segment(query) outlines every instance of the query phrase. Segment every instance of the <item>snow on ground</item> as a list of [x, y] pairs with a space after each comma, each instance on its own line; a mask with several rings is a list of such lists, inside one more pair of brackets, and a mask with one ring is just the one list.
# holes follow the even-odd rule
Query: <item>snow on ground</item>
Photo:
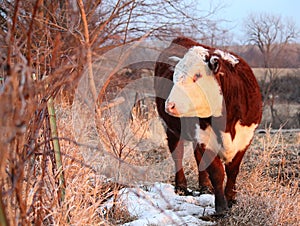
[[[201, 220], [201, 216], [209, 215], [214, 213], [214, 195], [204, 194], [200, 196], [180, 196], [175, 193], [173, 185], [162, 183], [156, 183], [151, 186], [142, 186], [139, 188], [124, 188], [119, 191], [118, 201], [123, 206], [127, 207], [130, 214], [137, 218], [134, 221], [124, 224], [124, 226], [134, 226], [157, 225], [186, 225], [190, 226], [207, 225], [214, 225], [214, 223]], [[103, 210], [111, 208], [113, 200], [111, 199], [101, 207]]]

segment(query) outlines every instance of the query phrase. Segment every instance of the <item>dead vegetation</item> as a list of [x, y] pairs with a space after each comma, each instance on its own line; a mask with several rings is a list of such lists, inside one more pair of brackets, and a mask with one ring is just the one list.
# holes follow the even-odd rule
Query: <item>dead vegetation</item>
[[299, 150], [300, 146], [299, 137], [299, 133], [281, 133], [280, 131], [274, 134], [268, 132], [265, 134], [257, 134], [252, 145], [246, 154], [241, 169], [238, 180], [238, 203], [231, 209], [229, 217], [220, 221], [221, 224], [228, 225], [297, 225], [299, 221], [300, 199], [299, 191], [300, 187], [299, 180], [299, 167], [300, 163]]
[[[116, 5], [101, 5], [101, 1], [87, 1], [83, 11], [72, 1], [4, 1], [0, 8], [1, 35], [0, 114], [1, 135], [0, 140], [0, 225], [114, 225], [132, 221], [127, 210], [117, 203], [111, 212], [101, 212], [99, 206], [116, 195], [117, 191], [124, 186], [102, 175], [102, 171], [97, 171], [91, 162], [86, 161], [81, 149], [85, 145], [76, 141], [72, 120], [72, 110], [70, 104], [73, 100], [74, 90], [87, 62], [87, 46], [91, 48], [92, 57], [96, 57], [108, 50], [128, 42], [132, 42], [144, 36], [143, 30], [139, 27], [129, 26], [133, 17], [127, 17], [139, 6], [136, 1], [117, 1]], [[299, 140], [287, 141], [266, 135], [257, 139], [266, 139], [265, 143], [256, 142], [249, 154], [240, 174], [239, 202], [233, 209], [229, 218], [224, 219], [224, 223], [240, 225], [262, 224], [271, 225], [296, 225], [299, 220], [298, 214], [299, 210]], [[117, 156], [137, 165], [149, 165], [162, 162], [170, 156], [163, 143], [159, 146], [148, 146], [141, 142], [144, 152], [140, 155], [135, 155], [133, 150], [125, 150], [128, 138], [121, 140], [113, 135], [108, 124], [97, 127], [108, 140], [109, 149]], [[172, 162], [169, 164], [155, 165], [150, 174], [155, 179], [172, 183]], [[58, 131], [58, 137], [51, 136], [47, 101], [54, 97]], [[137, 124], [132, 125], [134, 131], [141, 137], [145, 134], [146, 139], [152, 139], [151, 135], [147, 134], [147, 129], [152, 128], [149, 114], [147, 120], [140, 119]], [[62, 168], [57, 168], [53, 140], [59, 140], [62, 156]], [[149, 33], [161, 32], [165, 35], [174, 30], [169, 26], [153, 24]], [[90, 36], [87, 42], [81, 17], [86, 12], [88, 21]], [[170, 1], [160, 1], [161, 4], [144, 5], [136, 14], [144, 16], [146, 7], [158, 7]], [[94, 154], [102, 150], [96, 146], [89, 146]], [[188, 162], [192, 179], [195, 172], [192, 163]], [[173, 18], [177, 8], [173, 8], [172, 13], [167, 15], [168, 19]], [[118, 172], [119, 168], [111, 162], [105, 162]], [[64, 192], [60, 179], [62, 171], [64, 176]], [[136, 117], [140, 117], [143, 113], [138, 107]], [[145, 25], [148, 21], [144, 20], [141, 28]], [[163, 133], [158, 133], [161, 139]], [[150, 14], [154, 18], [158, 15]], [[179, 25], [175, 21], [172, 25]], [[102, 166], [98, 162], [99, 170]], [[292, 150], [290, 144], [294, 145]], [[128, 36], [129, 31], [133, 32]]]
[[[10, 129], [8, 134], [2, 137], [2, 149], [7, 148], [4, 153], [8, 155], [6, 163], [11, 162], [15, 164], [5, 164], [2, 173], [2, 201], [8, 222], [12, 225], [16, 225], [21, 222], [25, 224], [60, 225], [109, 225], [121, 224], [132, 220], [127, 211], [123, 209], [118, 203], [112, 212], [102, 213], [100, 209], [101, 204], [116, 194], [121, 186], [104, 177], [83, 159], [79, 144], [75, 142], [74, 134], [71, 122], [72, 118], [71, 106], [62, 102], [56, 104], [56, 111], [60, 141], [63, 157], [63, 162], [66, 185], [65, 200], [62, 202], [57, 192], [59, 188], [52, 149], [52, 144], [49, 138], [49, 126], [44, 102], [39, 105], [42, 110], [36, 111], [33, 104], [26, 104], [24, 114], [29, 117], [28, 112], [35, 116], [32, 120], [28, 118], [29, 128], [39, 128], [30, 133], [26, 139], [20, 135], [18, 124], [5, 124]], [[219, 221], [220, 224], [231, 225], [296, 225], [299, 221], [299, 133], [273, 134], [268, 132], [264, 134], [257, 134], [253, 143], [245, 158], [238, 181], [238, 202], [231, 211], [228, 217]], [[134, 162], [138, 165], [150, 165], [156, 161], [160, 162], [169, 156], [167, 148], [162, 145], [162, 149], [146, 149], [143, 156], [129, 155], [127, 161]], [[196, 166], [188, 158], [186, 162], [189, 180], [192, 188], [196, 189]], [[34, 140], [32, 149], [20, 149], [21, 145], [30, 140]], [[172, 169], [169, 174], [164, 177], [164, 182], [172, 183]], [[158, 175], [168, 166], [164, 165], [162, 169], [156, 168]], [[20, 101], [15, 101], [16, 105], [18, 110], [22, 105]], [[2, 104], [9, 104], [5, 101], [7, 97], [3, 95]], [[8, 152], [13, 147], [17, 148], [18, 152]], [[39, 91], [38, 86], [32, 90]], [[2, 123], [12, 123], [9, 121], [2, 121]], [[119, 138], [112, 138], [115, 142]], [[11, 108], [10, 113], [15, 111]]]
[[[266, 134], [256, 134], [255, 138], [252, 145], [245, 156], [238, 180], [238, 203], [234, 205], [227, 217], [216, 222], [222, 225], [296, 225], [299, 221], [299, 203], [300, 199], [299, 190], [299, 145], [300, 147], [299, 133], [281, 133], [280, 131], [276, 133], [271, 133], [268, 130]], [[76, 196], [69, 199], [73, 201], [72, 206], [78, 206], [78, 209], [74, 209], [75, 214], [80, 208], [75, 197], [82, 192], [85, 192], [81, 199], [82, 204], [83, 203], [96, 198], [90, 194], [97, 194], [98, 202], [94, 201], [86, 203], [85, 206], [94, 205], [99, 207], [102, 202], [113, 196], [120, 187], [113, 183], [108, 183], [92, 171], [82, 165], [68, 174], [66, 169], [66, 181], [71, 181], [69, 189], [70, 195]], [[90, 221], [94, 224], [102, 219], [105, 224], [120, 224], [133, 220], [123, 208], [116, 201], [116, 208], [113, 212], [109, 212], [102, 215], [99, 213], [83, 221], [84, 217], [80, 217], [82, 223]], [[128, 158], [128, 161], [138, 161], [138, 164], [143, 164], [148, 165], [158, 160], [153, 157], [160, 155], [160, 158], [168, 158], [168, 151], [166, 147], [159, 150], [161, 154], [156, 151], [149, 151], [150, 156], [142, 156], [137, 160]], [[187, 155], [185, 163], [186, 171], [190, 184], [190, 188], [197, 190], [197, 180], [195, 163], [190, 161], [191, 153]], [[67, 127], [62, 123], [70, 121], [69, 109], [59, 108], [59, 115], [64, 115], [59, 122], [62, 133], [70, 134]], [[173, 183], [173, 173], [170, 171], [164, 182]], [[76, 146], [75, 149], [67, 154], [76, 158]], [[81, 171], [89, 171], [90, 174], [77, 173]], [[97, 212], [99, 208], [95, 207], [88, 207]], [[66, 150], [73, 145], [67, 142]], [[89, 216], [90, 212], [84, 213], [78, 212], [78, 214], [86, 214]], [[93, 184], [98, 180], [98, 186]], [[72, 175], [73, 180], [67, 179]], [[78, 155], [77, 160], [82, 159]], [[65, 165], [73, 165], [66, 162]], [[73, 190], [76, 186], [76, 192]]]
[[[1, 187], [0, 198], [0, 225], [41, 225], [88, 224], [99, 224], [104, 220], [95, 217], [97, 205], [104, 196], [96, 197], [98, 192], [106, 194], [101, 188], [101, 180], [95, 179], [95, 185], [97, 189], [89, 186], [89, 177], [96, 175], [89, 165], [85, 165], [77, 151], [73, 152], [79, 145], [74, 140], [72, 134], [66, 134], [60, 131], [57, 138], [52, 136], [49, 118], [53, 116], [48, 113], [47, 102], [53, 98], [62, 103], [71, 102], [79, 79], [88, 62], [89, 70], [92, 58], [96, 58], [111, 49], [139, 39], [158, 32], [167, 35], [179, 21], [174, 21], [167, 24], [157, 22], [157, 8], [163, 8], [167, 1], [138, 2], [134, 0], [109, 2], [99, 1], [64, 1], [37, 1], [3, 0], [0, 7], [0, 46], [1, 50], [0, 67], [0, 125], [1, 129], [0, 146], [0, 183]], [[54, 142], [60, 140], [63, 157], [63, 167], [58, 165]], [[184, 7], [177, 8], [174, 0], [173, 6], [165, 16], [171, 18]], [[145, 19], [146, 15], [156, 19], [150, 26], [149, 20]], [[187, 22], [192, 20], [182, 13], [180, 17]], [[132, 24], [132, 17], [141, 22]], [[195, 15], [194, 19], [199, 21], [203, 17]], [[65, 180], [58, 179], [65, 173]], [[64, 126], [70, 128], [70, 121]], [[79, 174], [82, 178], [72, 177]], [[66, 142], [70, 146], [64, 146]]]

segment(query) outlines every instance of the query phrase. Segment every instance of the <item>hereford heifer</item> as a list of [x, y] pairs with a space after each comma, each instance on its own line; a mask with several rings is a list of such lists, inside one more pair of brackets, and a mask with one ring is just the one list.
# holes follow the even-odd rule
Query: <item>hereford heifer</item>
[[[235, 202], [235, 184], [241, 161], [247, 148], [250, 144], [255, 130], [261, 119], [262, 109], [261, 95], [258, 84], [251, 69], [243, 59], [232, 53], [202, 45], [192, 40], [185, 38], [176, 38], [169, 47], [162, 52], [155, 66], [155, 88], [157, 97], [156, 101], [159, 114], [165, 122], [167, 126], [168, 145], [175, 163], [175, 189], [182, 194], [188, 194], [187, 183], [182, 165], [183, 151], [183, 140], [188, 140], [193, 142], [195, 158], [199, 169], [199, 186], [201, 191], [205, 191], [212, 186], [215, 196], [215, 208], [217, 213], [222, 213]], [[227, 178], [225, 190], [223, 184], [226, 173]]]

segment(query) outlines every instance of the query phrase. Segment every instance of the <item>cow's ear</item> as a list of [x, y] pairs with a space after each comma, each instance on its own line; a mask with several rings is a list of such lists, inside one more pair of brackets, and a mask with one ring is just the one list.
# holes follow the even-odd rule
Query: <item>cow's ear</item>
[[181, 59], [181, 58], [176, 56], [172, 56], [168, 58], [170, 59], [168, 60], [170, 60], [175, 63], [179, 62]]
[[209, 60], [208, 61], [208, 66], [213, 72], [214, 73], [216, 74], [218, 71], [220, 66], [219, 57], [217, 56], [211, 56]]
[[175, 65], [182, 59], [176, 56], [170, 56], [169, 59], [171, 62], [170, 63], [171, 67], [170, 65], [169, 69], [174, 72], [175, 70]]

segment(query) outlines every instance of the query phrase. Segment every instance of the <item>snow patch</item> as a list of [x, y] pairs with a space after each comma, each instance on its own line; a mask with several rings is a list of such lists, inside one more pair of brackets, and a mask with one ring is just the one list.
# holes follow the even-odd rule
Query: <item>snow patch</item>
[[[131, 216], [137, 217], [137, 219], [123, 225], [128, 226], [161, 225], [196, 225], [213, 225], [216, 223], [201, 220], [199, 217], [209, 215], [215, 213], [214, 206], [214, 196], [207, 194], [195, 197], [193, 196], [180, 196], [175, 193], [173, 185], [162, 183], [155, 183], [154, 185], [135, 188], [124, 188], [119, 191], [119, 197], [118, 201], [127, 208]], [[113, 204], [113, 199], [111, 199], [101, 206], [102, 211], [111, 208]]]

